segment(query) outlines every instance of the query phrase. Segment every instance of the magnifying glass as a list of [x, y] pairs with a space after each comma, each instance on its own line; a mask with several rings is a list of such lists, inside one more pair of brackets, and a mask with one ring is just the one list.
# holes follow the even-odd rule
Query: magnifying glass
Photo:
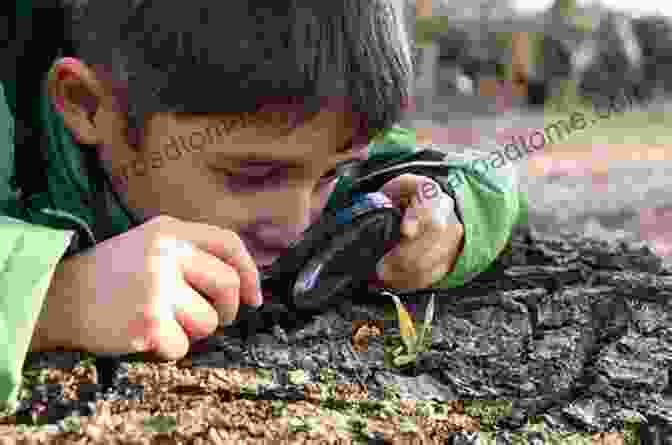
[[357, 194], [353, 197], [351, 205], [335, 212], [326, 214], [306, 230], [302, 238], [266, 270], [262, 274], [262, 287], [291, 307], [306, 312], [319, 311], [340, 301], [344, 295], [355, 291], [366, 283], [373, 273], [378, 262], [401, 238], [402, 213], [383, 192]]

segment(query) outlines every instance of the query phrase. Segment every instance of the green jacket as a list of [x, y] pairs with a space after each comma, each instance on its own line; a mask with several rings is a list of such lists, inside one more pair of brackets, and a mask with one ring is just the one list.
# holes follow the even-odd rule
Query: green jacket
[[[88, 245], [96, 243], [93, 227], [97, 226], [96, 213], [84, 198], [90, 190], [80, 150], [58, 114], [54, 111], [43, 89], [34, 109], [34, 127], [47, 135], [48, 167], [42, 174], [47, 176], [48, 189], [23, 201], [18, 200], [18, 192], [10, 185], [14, 170], [14, 113], [17, 97], [15, 80], [5, 78], [0, 84], [0, 401], [15, 402], [21, 380], [21, 372], [30, 342], [33, 330], [56, 266], [67, 252], [76, 252], [87, 246], [81, 243], [88, 239]], [[455, 197], [465, 228], [465, 246], [454, 270], [439, 283], [437, 287], [459, 287], [488, 268], [503, 249], [521, 213], [521, 203], [514, 166], [510, 165], [482, 172], [473, 168], [473, 161], [479, 154], [455, 146], [456, 155], [447, 161], [454, 169]], [[371, 158], [396, 159], [411, 155], [417, 150], [414, 131], [397, 127], [371, 144]], [[109, 209], [108, 233], [119, 234], [132, 228], [122, 205], [115, 200], [110, 201], [115, 203]], [[341, 180], [336, 190], [341, 191], [349, 185]], [[494, 144], [480, 154], [497, 148]]]

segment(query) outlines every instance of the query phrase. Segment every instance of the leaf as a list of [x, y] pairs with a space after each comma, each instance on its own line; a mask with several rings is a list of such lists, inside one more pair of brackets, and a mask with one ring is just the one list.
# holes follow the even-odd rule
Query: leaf
[[420, 330], [416, 344], [416, 350], [420, 351], [425, 349], [424, 344], [425, 336], [428, 329], [432, 322], [434, 316], [435, 308], [434, 304], [435, 294], [432, 294], [426, 309], [424, 323], [421, 325]]
[[161, 415], [157, 415], [157, 416], [143, 420], [143, 425], [147, 430], [162, 433], [167, 433], [172, 431], [176, 429], [177, 423], [176, 419], [171, 416]]
[[298, 432], [309, 432], [314, 429], [316, 429], [319, 424], [319, 420], [314, 416], [307, 416], [303, 417], [290, 417], [288, 421], [288, 428], [291, 433]]
[[240, 388], [240, 397], [243, 399], [250, 400], [254, 400], [257, 398], [258, 394], [258, 389], [257, 391], [258, 385], [256, 384], [243, 384]]
[[272, 384], [273, 382], [273, 371], [272, 369], [264, 368], [258, 368], [256, 369], [257, 379], [257, 383], [264, 384]]
[[287, 411], [288, 402], [285, 400], [276, 400], [271, 402], [272, 408], [272, 415], [276, 417], [283, 417], [286, 415]]
[[408, 418], [405, 417], [401, 419], [400, 424], [400, 432], [402, 433], [415, 432], [417, 431], [417, 423], [412, 420]]
[[400, 332], [402, 339], [406, 345], [408, 353], [412, 353], [415, 352], [416, 334], [414, 323], [410, 315], [401, 302], [398, 296], [392, 293], [385, 291], [381, 292], [391, 297], [396, 305]]
[[394, 356], [398, 356], [402, 354], [404, 350], [404, 345], [400, 346], [391, 351]]
[[324, 383], [330, 383], [335, 381], [336, 379], [336, 373], [335, 369], [331, 368], [321, 368], [320, 371], [320, 381]]
[[406, 355], [400, 356], [393, 359], [393, 363], [397, 366], [399, 367], [407, 365], [416, 361], [417, 359], [417, 355], [415, 354], [408, 354]]
[[288, 372], [288, 378], [291, 384], [300, 385], [305, 383], [306, 379], [306, 375], [304, 370], [302, 369], [297, 369]]

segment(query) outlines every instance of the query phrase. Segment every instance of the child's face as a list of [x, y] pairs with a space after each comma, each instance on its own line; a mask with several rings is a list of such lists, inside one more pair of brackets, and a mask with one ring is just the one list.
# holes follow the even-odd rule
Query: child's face
[[69, 115], [67, 100], [62, 112], [66, 122], [77, 139], [98, 147], [99, 157], [112, 175], [112, 181], [128, 206], [143, 220], [162, 214], [185, 220], [215, 225], [236, 232], [242, 239], [259, 266], [268, 265], [319, 216], [335, 186], [338, 165], [346, 161], [367, 158], [367, 145], [354, 138], [352, 115], [337, 108], [323, 110], [312, 120], [290, 133], [269, 127], [252, 126], [222, 115], [192, 115], [156, 114], [146, 124], [144, 137], [139, 147], [134, 149], [127, 141], [125, 115], [116, 110], [110, 97], [101, 94], [95, 113], [88, 118]]
[[114, 175], [120, 179], [122, 169], [136, 158], [147, 162], [126, 168], [128, 180], [126, 185], [121, 181], [117, 187], [126, 195], [130, 208], [139, 210], [144, 218], [165, 214], [186, 220], [210, 224], [229, 229], [239, 234], [259, 265], [267, 265], [285, 249], [321, 213], [336, 182], [337, 166], [342, 162], [366, 156], [366, 147], [352, 147], [353, 130], [348, 126], [345, 113], [323, 112], [316, 119], [287, 136], [280, 136], [275, 132], [251, 127], [241, 128], [228, 135], [222, 130], [224, 119], [220, 116], [180, 118], [170, 115], [158, 115], [149, 122], [146, 140], [137, 154], [122, 139], [121, 127], [110, 133], [104, 150], [109, 150]]

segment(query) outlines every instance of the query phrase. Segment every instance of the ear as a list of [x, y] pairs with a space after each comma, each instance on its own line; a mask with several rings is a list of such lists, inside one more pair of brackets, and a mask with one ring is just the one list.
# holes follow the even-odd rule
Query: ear
[[102, 141], [102, 135], [101, 128], [96, 125], [96, 119], [101, 103], [104, 99], [104, 89], [102, 83], [97, 79], [93, 70], [77, 59], [71, 58], [64, 58], [56, 61], [52, 67], [47, 80], [47, 89], [54, 107], [62, 116], [67, 127], [72, 131], [73, 135], [78, 142], [89, 145], [99, 145]]

